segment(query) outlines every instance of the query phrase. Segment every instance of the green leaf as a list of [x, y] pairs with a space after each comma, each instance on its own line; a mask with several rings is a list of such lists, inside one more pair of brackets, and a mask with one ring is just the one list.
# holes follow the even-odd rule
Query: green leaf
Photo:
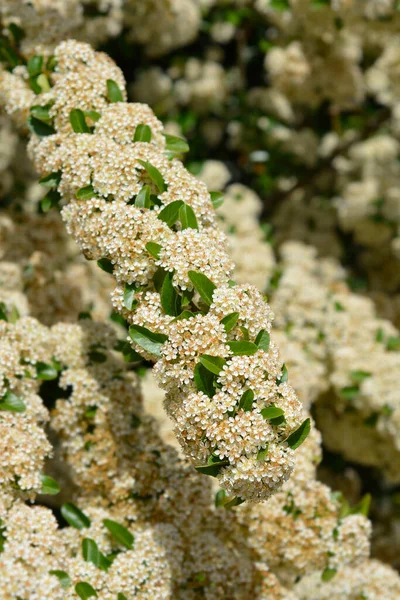
[[44, 73], [42, 73], [38, 75], [36, 79], [36, 83], [39, 85], [41, 92], [48, 93], [51, 89], [51, 87], [49, 81], [47, 77]]
[[270, 406], [261, 410], [261, 414], [265, 420], [275, 419], [284, 415], [284, 411], [282, 409], [275, 406]]
[[97, 122], [101, 117], [101, 115], [99, 112], [92, 110], [88, 110], [90, 111], [82, 111], [84, 112], [84, 116], [90, 118], [93, 122]]
[[400, 337], [398, 336], [389, 336], [388, 338], [386, 347], [388, 351], [395, 351], [400, 350]]
[[128, 529], [113, 520], [106, 519], [103, 520], [103, 524], [119, 543], [126, 547], [129, 550], [133, 548], [134, 540], [134, 536], [130, 533]]
[[336, 569], [332, 568], [326, 567], [322, 573], [321, 577], [322, 581], [327, 582], [328, 582], [336, 575], [337, 571]]
[[227, 344], [234, 355], [245, 355], [249, 356], [254, 354], [258, 351], [258, 347], [253, 342], [247, 341], [230, 341], [232, 342], [227, 342]]
[[339, 393], [342, 398], [349, 401], [353, 400], [357, 395], [359, 395], [360, 390], [358, 385], [353, 385], [355, 386], [346, 386], [341, 389]]
[[97, 265], [104, 271], [108, 273], [112, 274], [114, 269], [114, 266], [110, 260], [106, 258], [102, 258], [97, 261]]
[[78, 507], [71, 503], [66, 503], [61, 506], [61, 513], [63, 517], [68, 523], [70, 525], [80, 530], [84, 528], [90, 527], [91, 521]]
[[231, 331], [236, 325], [239, 317], [239, 312], [234, 312], [227, 315], [220, 320], [220, 323], [224, 325], [225, 330], [227, 333]]
[[148, 251], [150, 255], [156, 259], [160, 259], [160, 251], [162, 250], [162, 246], [161, 245], [154, 242], [148, 242], [145, 246], [146, 250]]
[[159, 267], [153, 276], [153, 283], [156, 290], [159, 294], [161, 291], [163, 282], [166, 275], [166, 271], [161, 267]]
[[118, 593], [117, 600], [128, 600], [126, 596], [122, 593]]
[[188, 310], [184, 310], [170, 323], [182, 320], [186, 320], [192, 318], [196, 316], [194, 313]]
[[86, 562], [90, 562], [97, 567], [101, 566], [100, 565], [100, 553], [98, 547], [96, 543], [93, 539], [89, 538], [84, 538], [82, 541], [82, 553], [83, 557]]
[[51, 189], [42, 199], [40, 202], [40, 207], [42, 212], [45, 213], [47, 212], [54, 207], [58, 206], [61, 197], [60, 193], [56, 190], [55, 189]]
[[49, 574], [56, 576], [58, 578], [62, 588], [67, 589], [71, 584], [71, 580], [69, 576], [65, 571], [59, 570], [51, 570], [50, 569]]
[[238, 408], [244, 411], [251, 411], [253, 406], [254, 398], [254, 393], [251, 389], [247, 389], [243, 394], [240, 399]]
[[170, 227], [172, 227], [178, 219], [180, 208], [184, 205], [183, 201], [178, 200], [170, 203], [165, 206], [159, 213], [157, 217], [159, 219], [166, 223]]
[[46, 104], [48, 105], [35, 105], [30, 108], [30, 115], [35, 118], [41, 121], [51, 121], [52, 117], [51, 119], [50, 112], [51, 104]]
[[92, 133], [88, 125], [87, 125], [83, 111], [79, 109], [74, 109], [70, 111], [69, 118], [72, 128], [75, 133]]
[[345, 311], [345, 309], [341, 303], [337, 301], [335, 301], [334, 306], [335, 310], [339, 312], [341, 312]]
[[215, 477], [218, 475], [223, 468], [229, 465], [229, 459], [222, 459], [222, 460], [218, 457], [212, 455], [208, 461], [206, 465], [198, 465], [194, 467], [198, 472]]
[[7, 308], [4, 302], [0, 302], [0, 320], [4, 320], [4, 321], [8, 322], [7, 309]]
[[185, 140], [181, 138], [167, 134], [163, 134], [166, 140], [166, 151], [172, 155], [185, 153], [189, 151], [189, 146]]
[[212, 372], [207, 369], [199, 362], [194, 369], [194, 381], [196, 386], [199, 391], [205, 393], [208, 397], [212, 398], [215, 393], [214, 382], [215, 376]]
[[355, 382], [360, 383], [366, 379], [367, 378], [372, 376], [372, 374], [373, 373], [360, 370], [355, 370], [357, 371], [351, 371], [350, 374], [351, 377]]
[[350, 515], [361, 514], [367, 517], [369, 512], [371, 501], [371, 494], [365, 494], [358, 504], [357, 502], [352, 508], [346, 499], [343, 500], [339, 515], [339, 519], [343, 519]]
[[28, 128], [31, 132], [39, 137], [44, 137], [55, 134], [56, 130], [50, 125], [32, 116], [29, 116], [27, 122]]
[[133, 140], [135, 142], [151, 142], [152, 137], [152, 133], [151, 128], [147, 125], [143, 124], [139, 124], [136, 128]]
[[206, 304], [209, 307], [212, 303], [213, 294], [217, 286], [205, 275], [201, 273], [192, 270], [188, 272], [189, 279], [192, 283], [202, 299]]
[[91, 362], [98, 363], [102, 363], [106, 362], [107, 358], [107, 356], [103, 353], [96, 351], [92, 351], [88, 353], [88, 357]]
[[215, 507], [217, 508], [221, 507], [225, 504], [226, 494], [225, 490], [222, 489], [218, 491], [215, 496]]
[[141, 289], [134, 283], [132, 284], [125, 284], [123, 297], [124, 299], [124, 305], [128, 310], [132, 310], [136, 305], [137, 304], [137, 300], [135, 298], [136, 293]]
[[26, 410], [26, 406], [24, 402], [17, 396], [13, 392], [9, 391], [1, 398], [0, 404], [0, 411], [6, 411], [20, 413], [24, 412]]
[[38, 362], [35, 366], [36, 366], [36, 375], [37, 379], [48, 381], [55, 380], [58, 376], [58, 370], [52, 365], [42, 362]]
[[86, 200], [90, 199], [95, 196], [96, 196], [96, 192], [91, 184], [79, 189], [76, 194], [76, 198], [79, 199]]
[[161, 349], [164, 343], [168, 340], [168, 336], [164, 334], [156, 333], [152, 332], [146, 328], [138, 325], [131, 325], [129, 328], [129, 334], [131, 338], [135, 343], [146, 351], [156, 356], [161, 357]]
[[285, 382], [288, 381], [288, 372], [287, 368], [285, 364], [283, 364], [282, 370], [279, 378], [279, 382], [280, 384]]
[[192, 208], [184, 202], [179, 211], [179, 219], [181, 223], [182, 230], [189, 228], [199, 230], [197, 219], [195, 214]]
[[269, 444], [267, 443], [265, 448], [262, 448], [258, 451], [256, 459], [259, 461], [265, 460], [266, 457], [268, 453], [268, 450]]
[[268, 352], [270, 344], [270, 337], [269, 333], [265, 330], [263, 328], [258, 334], [255, 340], [255, 344], [256, 344], [258, 348], [266, 352]]
[[159, 193], [163, 193], [168, 189], [163, 178], [159, 170], [150, 163], [149, 162], [138, 159], [138, 162], [143, 166], [151, 180], [158, 189]]
[[135, 201], [135, 206], [138, 208], [149, 208], [152, 206], [151, 197], [151, 190], [149, 185], [144, 185], [140, 191], [137, 195]]
[[245, 500], [238, 496], [234, 496], [234, 497], [224, 503], [224, 508], [226, 509], [230, 509], [241, 504], [245, 502]]
[[286, 440], [288, 444], [293, 450], [297, 448], [304, 442], [308, 435], [310, 431], [311, 425], [310, 418], [307, 418], [300, 426], [297, 430], [292, 433]]
[[27, 64], [27, 68], [29, 75], [33, 77], [41, 73], [43, 65], [43, 56], [36, 55], [29, 57]]
[[217, 356], [213, 356], [206, 354], [204, 354], [199, 357], [200, 362], [207, 370], [216, 375], [219, 375], [223, 367], [226, 363], [225, 359]]
[[224, 198], [223, 193], [215, 191], [211, 191], [210, 194], [211, 201], [215, 210], [216, 209], [223, 205], [224, 200]]
[[75, 585], [75, 590], [78, 595], [81, 599], [82, 600], [86, 600], [94, 596], [97, 597], [97, 593], [94, 589], [89, 583], [85, 582], [80, 582]]
[[62, 172], [60, 171], [56, 171], [58, 172], [53, 172], [39, 179], [39, 182], [42, 186], [50, 188], [57, 188], [61, 180]]
[[40, 476], [42, 485], [40, 493], [42, 494], [49, 495], [57, 495], [60, 491], [60, 487], [57, 481], [55, 481], [52, 477], [42, 474]]
[[173, 273], [168, 271], [164, 279], [161, 291], [161, 304], [164, 311], [167, 315], [174, 316], [178, 316], [181, 311], [181, 300], [179, 295], [173, 285]]
[[25, 37], [25, 33], [21, 27], [14, 23], [11, 23], [7, 25], [7, 26], [9, 30], [14, 38], [15, 42], [18, 43]]
[[106, 83], [107, 85], [107, 97], [108, 101], [112, 103], [119, 102], [123, 102], [124, 100], [123, 95], [118, 85], [114, 80], [108, 79]]

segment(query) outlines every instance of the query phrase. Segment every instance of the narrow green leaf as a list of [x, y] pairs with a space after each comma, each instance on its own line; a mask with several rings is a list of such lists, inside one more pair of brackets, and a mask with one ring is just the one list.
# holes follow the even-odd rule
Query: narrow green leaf
[[178, 219], [180, 209], [183, 205], [183, 201], [178, 200], [170, 203], [165, 206], [159, 213], [157, 217], [159, 219], [166, 223], [170, 227], [172, 227]]
[[355, 382], [360, 383], [366, 379], [372, 376], [372, 374], [373, 373], [360, 370], [355, 370], [357, 371], [351, 371], [350, 374], [351, 377]]
[[71, 526], [81, 530], [81, 529], [90, 527], [91, 521], [78, 507], [71, 503], [66, 503], [61, 506], [61, 513], [63, 517]]
[[86, 122], [84, 114], [82, 110], [78, 109], [74, 109], [70, 111], [69, 120], [74, 132], [77, 133], [90, 133], [90, 129]]
[[215, 507], [218, 508], [223, 506], [225, 502], [226, 497], [226, 493], [225, 490], [222, 489], [218, 491], [215, 496]]
[[60, 491], [60, 487], [57, 481], [55, 481], [52, 477], [42, 474], [40, 476], [42, 485], [40, 493], [42, 494], [49, 495], [57, 495]]
[[245, 499], [242, 498], [238, 496], [234, 496], [234, 497], [230, 499], [224, 503], [224, 508], [226, 509], [230, 509], [241, 504], [245, 502]]
[[211, 371], [206, 368], [199, 362], [194, 369], [194, 381], [197, 389], [205, 394], [209, 397], [212, 398], [215, 393], [214, 383], [215, 375]]
[[108, 273], [112, 274], [114, 269], [114, 266], [110, 260], [106, 258], [102, 258], [97, 261], [97, 265], [104, 271]]
[[135, 206], [138, 208], [150, 208], [152, 204], [151, 199], [151, 190], [149, 185], [144, 185], [140, 191], [137, 195], [135, 201]]
[[328, 582], [336, 575], [337, 571], [336, 569], [332, 568], [326, 567], [322, 573], [321, 577], [322, 581], [327, 582]]
[[51, 189], [42, 199], [40, 202], [40, 207], [42, 212], [45, 213], [52, 209], [54, 207], [58, 206], [61, 198], [61, 194], [56, 190], [55, 189]]
[[163, 282], [166, 275], [166, 271], [161, 267], [159, 267], [153, 276], [153, 283], [156, 290], [159, 294], [161, 291]]
[[226, 362], [223, 358], [217, 356], [213, 356], [204, 354], [199, 357], [201, 363], [207, 370], [218, 376]]
[[31, 132], [39, 137], [44, 137], [55, 134], [56, 130], [50, 125], [32, 116], [29, 116], [27, 122], [28, 128]]
[[11, 23], [7, 25], [7, 26], [9, 30], [14, 38], [15, 42], [18, 43], [25, 37], [25, 33], [21, 27], [14, 23]]
[[93, 539], [89, 538], [84, 538], [82, 541], [82, 553], [83, 557], [86, 562], [90, 562], [97, 567], [101, 566], [100, 565], [100, 553], [97, 544]]
[[13, 392], [9, 391], [1, 398], [0, 403], [0, 411], [6, 411], [20, 413], [24, 412], [26, 410], [26, 406], [24, 402], [17, 396]]
[[125, 284], [123, 298], [124, 296], [124, 305], [128, 310], [132, 310], [135, 306], [137, 302], [135, 298], [136, 293], [138, 292], [140, 288], [133, 283], [134, 284]]
[[79, 189], [76, 194], [76, 198], [79, 199], [86, 200], [90, 199], [95, 196], [96, 196], [96, 192], [91, 184]]
[[300, 426], [297, 430], [292, 433], [286, 440], [288, 444], [293, 450], [297, 448], [304, 442], [308, 435], [310, 431], [311, 425], [310, 418], [307, 418]]
[[92, 110], [88, 110], [90, 111], [82, 111], [84, 112], [84, 116], [90, 118], [93, 122], [97, 122], [101, 117], [101, 115], [99, 112]]
[[8, 322], [7, 309], [7, 308], [4, 302], [0, 302], [0, 320], [4, 320], [4, 321]]
[[33, 77], [41, 73], [43, 65], [43, 56], [36, 55], [29, 57], [27, 64], [27, 68], [29, 75]]
[[284, 411], [282, 409], [275, 406], [271, 406], [261, 410], [261, 414], [263, 418], [267, 420], [274, 419], [283, 415], [284, 415]]
[[38, 120], [46, 122], [51, 121], [50, 110], [51, 106], [52, 105], [49, 104], [45, 105], [35, 105], [30, 108], [30, 115]]
[[112, 103], [119, 102], [123, 102], [124, 100], [123, 95], [118, 85], [114, 80], [108, 79], [106, 83], [107, 85], [107, 99]]
[[231, 331], [236, 325], [239, 317], [239, 312], [234, 312], [227, 315], [221, 319], [220, 323], [224, 325], [225, 330], [227, 333]]
[[94, 596], [96, 597], [98, 596], [96, 591], [95, 590], [89, 583], [85, 582], [80, 582], [75, 585], [75, 590], [78, 595], [81, 599], [82, 600], [86, 600]]
[[212, 456], [206, 465], [198, 465], [194, 467], [198, 472], [215, 477], [220, 473], [223, 468], [229, 465], [229, 459], [219, 459], [219, 457]]
[[131, 325], [129, 329], [129, 334], [131, 338], [135, 343], [146, 351], [159, 357], [161, 357], [161, 349], [163, 345], [167, 340], [168, 336], [164, 334], [154, 333], [144, 327], [137, 325]]
[[104, 525], [117, 541], [128, 549], [132, 549], [134, 542], [134, 536], [130, 533], [128, 529], [113, 520], [106, 519], [102, 521]]
[[179, 211], [179, 219], [181, 223], [182, 230], [189, 228], [194, 229], [199, 229], [197, 219], [195, 214], [192, 208], [184, 202]]
[[208, 305], [209, 307], [212, 303], [213, 294], [217, 286], [205, 275], [201, 273], [194, 271], [189, 271], [188, 274], [190, 280], [199, 294], [203, 301]]
[[285, 382], [288, 381], [288, 372], [287, 368], [285, 364], [283, 364], [282, 370], [279, 378], [279, 382], [280, 384]]
[[164, 311], [167, 315], [174, 316], [178, 316], [181, 311], [181, 304], [180, 297], [173, 285], [173, 273], [168, 271], [164, 279], [161, 291], [161, 304]]
[[258, 334], [255, 340], [255, 344], [259, 347], [258, 348], [266, 352], [268, 352], [270, 344], [270, 337], [269, 333], [265, 330], [261, 330]]
[[251, 411], [253, 406], [254, 398], [254, 393], [251, 389], [247, 389], [243, 394], [240, 399], [238, 408], [244, 411]]
[[49, 574], [56, 576], [58, 578], [62, 588], [67, 589], [71, 584], [71, 580], [69, 576], [65, 571], [59, 570], [51, 570], [50, 569]]
[[51, 365], [43, 362], [39, 362], [35, 364], [36, 368], [36, 375], [37, 379], [48, 381], [55, 380], [58, 376], [58, 372], [54, 365]]
[[146, 250], [148, 251], [150, 255], [156, 259], [159, 259], [160, 255], [160, 251], [162, 250], [162, 246], [161, 245], [154, 242], [148, 242], [145, 246]]
[[176, 321], [189, 319], [195, 317], [196, 315], [192, 312], [188, 310], [183, 310], [171, 323]]
[[166, 140], [166, 151], [172, 154], [172, 155], [177, 154], [181, 154], [185, 153], [189, 151], [189, 146], [185, 140], [181, 138], [167, 134], [163, 134]]
[[53, 172], [39, 179], [39, 182], [42, 186], [50, 188], [57, 188], [61, 180], [62, 172], [60, 171], [56, 171], [58, 172]]
[[211, 201], [213, 205], [214, 209], [216, 209], [223, 205], [224, 199], [223, 195], [221, 192], [213, 191], [210, 194]]
[[128, 600], [126, 596], [122, 593], [118, 593], [117, 600]]
[[51, 89], [50, 83], [47, 76], [43, 73], [42, 73], [37, 76], [36, 81], [39, 86], [41, 90], [41, 92], [46, 93], [50, 91]]
[[136, 128], [133, 140], [135, 142], [151, 142], [152, 137], [152, 133], [151, 128], [147, 125], [143, 124], [139, 124]]
[[247, 341], [230, 341], [232, 342], [227, 342], [227, 344], [234, 355], [245, 355], [249, 356], [255, 354], [259, 348], [253, 342]]
[[258, 451], [257, 456], [257, 461], [260, 461], [265, 460], [266, 457], [268, 453], [268, 447], [269, 447], [268, 443], [267, 443], [265, 448], [262, 448]]
[[346, 386], [341, 389], [339, 393], [342, 398], [349, 401], [353, 400], [360, 392], [358, 384], [353, 386]]
[[138, 162], [143, 166], [151, 180], [158, 189], [159, 193], [163, 193], [168, 189], [163, 178], [159, 170], [150, 163], [149, 162], [138, 159]]

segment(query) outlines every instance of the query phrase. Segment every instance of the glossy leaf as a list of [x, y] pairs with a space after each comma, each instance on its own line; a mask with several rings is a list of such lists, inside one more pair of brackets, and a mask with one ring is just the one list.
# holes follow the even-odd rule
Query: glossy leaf
[[80, 530], [84, 528], [90, 527], [91, 521], [78, 507], [71, 503], [66, 503], [61, 506], [61, 513], [63, 517], [68, 523], [70, 525]]
[[259, 348], [252, 342], [248, 341], [230, 341], [232, 342], [227, 342], [227, 344], [234, 355], [245, 355], [249, 356], [255, 354]]
[[161, 245], [154, 242], [148, 242], [145, 246], [146, 249], [153, 258], [158, 259], [159, 259], [160, 255], [160, 251], [162, 250], [162, 246]]
[[181, 138], [167, 134], [164, 134], [166, 142], [166, 151], [172, 154], [172, 155], [177, 154], [181, 154], [185, 153], [189, 151], [189, 146], [185, 140]]
[[148, 125], [144, 124], [139, 124], [136, 128], [133, 140], [135, 142], [150, 142], [152, 138], [152, 133], [151, 129]]
[[87, 125], [83, 111], [79, 109], [73, 109], [70, 113], [69, 118], [72, 128], [75, 133], [92, 133], [88, 125]]
[[181, 223], [182, 230], [189, 228], [199, 230], [197, 219], [195, 214], [192, 208], [184, 202], [179, 211], [179, 219]]
[[138, 159], [138, 162], [143, 166], [151, 180], [158, 189], [159, 193], [163, 193], [168, 189], [163, 178], [159, 170], [150, 163], [149, 162]]
[[261, 414], [265, 420], [275, 419], [284, 415], [284, 411], [282, 409], [275, 406], [270, 406], [261, 410]]
[[194, 271], [189, 271], [188, 274], [190, 280], [204, 302], [209, 306], [213, 303], [212, 302], [213, 294], [216, 288], [216, 286], [208, 277], [201, 273]]
[[270, 337], [269, 333], [265, 330], [261, 330], [258, 334], [255, 340], [255, 344], [259, 347], [258, 348], [266, 352], [268, 352], [270, 344]]
[[27, 68], [29, 75], [33, 77], [41, 73], [43, 65], [43, 56], [38, 55], [34, 55], [29, 58], [27, 64]]
[[239, 316], [239, 312], [234, 312], [227, 315], [221, 319], [220, 323], [224, 325], [224, 328], [227, 333], [231, 331], [236, 325], [238, 321]]
[[178, 316], [181, 311], [181, 300], [179, 295], [173, 285], [173, 272], [167, 272], [165, 277], [163, 283], [161, 291], [161, 304], [166, 314], [172, 316]]
[[260, 449], [257, 454], [257, 461], [260, 461], [265, 460], [266, 457], [268, 453], [268, 446], [269, 448], [268, 442], [265, 447]]
[[138, 208], [149, 208], [152, 206], [151, 197], [151, 191], [150, 186], [146, 185], [145, 184], [137, 195], [135, 201], [135, 206]]
[[288, 444], [293, 450], [299, 447], [305, 440], [310, 432], [311, 424], [310, 418], [307, 418], [300, 426], [297, 430], [292, 433], [286, 440]]
[[0, 411], [6, 411], [18, 413], [22, 413], [26, 410], [26, 406], [24, 402], [17, 396], [13, 392], [9, 391], [0, 399]]
[[100, 565], [100, 552], [98, 548], [97, 544], [93, 539], [89, 538], [84, 538], [82, 541], [82, 553], [83, 557], [86, 562], [90, 562], [97, 567], [101, 566]]
[[75, 590], [78, 595], [81, 599], [82, 600], [87, 600], [92, 597], [96, 597], [98, 596], [96, 591], [95, 590], [89, 583], [85, 582], [80, 582], [75, 585]]
[[217, 356], [213, 356], [204, 354], [199, 357], [200, 362], [207, 370], [218, 376], [226, 362], [223, 358]]
[[44, 187], [53, 188], [57, 188], [61, 180], [62, 173], [61, 171], [57, 171], [44, 176], [40, 179], [39, 178], [39, 183]]
[[240, 399], [238, 407], [244, 411], [251, 411], [253, 406], [254, 398], [254, 394], [253, 390], [249, 389], [248, 388], [242, 395]]
[[217, 191], [211, 191], [210, 194], [211, 201], [215, 210], [216, 209], [223, 205], [224, 200], [224, 197], [222, 193]]
[[97, 261], [97, 265], [104, 271], [108, 273], [112, 274], [114, 269], [114, 266], [111, 261], [107, 258], [102, 258]]
[[134, 542], [134, 536], [130, 533], [128, 529], [118, 523], [114, 521], [109, 519], [104, 519], [103, 523], [108, 530], [119, 543], [128, 549], [132, 549]]
[[79, 189], [76, 194], [76, 198], [78, 199], [85, 200], [91, 199], [92, 197], [96, 196], [96, 192], [91, 184], [89, 185]]
[[129, 334], [131, 338], [135, 343], [146, 351], [156, 356], [161, 357], [161, 351], [162, 345], [168, 340], [168, 336], [164, 334], [154, 333], [144, 327], [137, 325], [131, 325], [129, 329]]
[[41, 475], [41, 483], [42, 485], [40, 493], [46, 495], [57, 495], [60, 491], [60, 487], [57, 481], [55, 481], [52, 477], [42, 474]]
[[31, 132], [39, 137], [44, 137], [55, 134], [56, 130], [51, 125], [36, 118], [32, 116], [29, 116], [27, 122], [28, 128]]
[[168, 204], [160, 211], [158, 215], [158, 219], [162, 220], [164, 222], [170, 227], [174, 225], [178, 219], [180, 208], [184, 205], [183, 201], [178, 200], [172, 202]]
[[48, 364], [43, 362], [39, 362], [35, 364], [36, 368], [36, 377], [41, 380], [48, 381], [55, 380], [58, 376], [58, 372], [57, 368], [53, 365]]
[[215, 392], [214, 383], [215, 376], [210, 370], [206, 368], [199, 362], [194, 369], [194, 381], [197, 389], [205, 394], [209, 397], [212, 398]]
[[123, 95], [118, 85], [114, 80], [108, 79], [106, 83], [107, 87], [107, 99], [112, 103], [119, 102], [123, 102], [124, 100]]
[[56, 576], [58, 578], [62, 588], [67, 589], [71, 584], [71, 580], [69, 576], [65, 571], [59, 570], [51, 570], [50, 569], [49, 574]]

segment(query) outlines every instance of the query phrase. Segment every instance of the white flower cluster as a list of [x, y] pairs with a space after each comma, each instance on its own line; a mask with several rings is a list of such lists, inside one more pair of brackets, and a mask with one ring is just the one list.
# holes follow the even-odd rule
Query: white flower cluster
[[[216, 474], [229, 492], [243, 499], [262, 499], [274, 492], [289, 475], [294, 466], [295, 454], [293, 450], [306, 436], [309, 422], [287, 380], [287, 374], [270, 339], [272, 313], [259, 292], [252, 286], [236, 286], [230, 281], [233, 265], [225, 252], [225, 238], [216, 226], [212, 202], [205, 186], [188, 173], [178, 160], [168, 158], [168, 144], [160, 136], [161, 128], [149, 109], [124, 103], [124, 82], [119, 70], [105, 55], [96, 53], [87, 45], [69, 40], [59, 45], [54, 53], [57, 64], [53, 75], [49, 75], [50, 89], [34, 97], [33, 106], [49, 107], [47, 115], [56, 133], [43, 136], [34, 121], [29, 150], [37, 168], [44, 176], [55, 177], [57, 190], [65, 206], [61, 212], [69, 230], [88, 258], [107, 262], [119, 284], [114, 297], [115, 306], [131, 324], [130, 334], [136, 349], [149, 359], [157, 361], [156, 372], [158, 380], [169, 391], [167, 408], [175, 420], [177, 434], [196, 467], [205, 473]], [[117, 133], [124, 128], [135, 133], [129, 145], [127, 135]]]

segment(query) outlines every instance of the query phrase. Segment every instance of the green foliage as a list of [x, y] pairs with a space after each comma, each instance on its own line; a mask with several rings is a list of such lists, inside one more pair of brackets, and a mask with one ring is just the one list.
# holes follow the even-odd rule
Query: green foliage
[[70, 113], [69, 118], [72, 128], [75, 133], [91, 133], [90, 129], [86, 122], [85, 116], [82, 110], [78, 109], [73, 109]]
[[212, 303], [213, 294], [217, 286], [205, 275], [192, 270], [188, 272], [188, 274], [190, 280], [204, 302], [209, 307]]
[[61, 513], [63, 517], [71, 526], [81, 530], [81, 529], [90, 527], [91, 521], [78, 507], [71, 503], [66, 503], [61, 506]]
[[108, 79], [106, 83], [107, 87], [107, 98], [110, 103], [120, 102], [124, 101], [122, 92], [121, 91], [118, 85], [114, 80]]
[[298, 429], [293, 432], [286, 440], [287, 444], [294, 450], [298, 448], [306, 439], [310, 431], [311, 427], [311, 423], [310, 418], [306, 418], [303, 422]]
[[143, 124], [139, 124], [136, 128], [133, 140], [135, 142], [147, 142], [147, 143], [151, 142], [152, 137], [152, 133], [151, 128], [147, 125]]
[[17, 396], [13, 392], [9, 391], [0, 399], [0, 411], [6, 411], [18, 413], [22, 413], [26, 410], [26, 406], [24, 402]]
[[114, 521], [106, 518], [103, 522], [104, 525], [115, 539], [122, 545], [129, 550], [133, 548], [134, 540], [134, 536], [125, 527]]
[[129, 334], [132, 340], [145, 351], [156, 356], [161, 357], [161, 349], [163, 345], [167, 340], [168, 336], [164, 334], [156, 333], [152, 332], [146, 328], [138, 325], [131, 325], [129, 329]]
[[58, 483], [52, 477], [42, 474], [41, 477], [41, 481], [42, 485], [40, 493], [46, 495], [57, 495], [60, 491], [60, 487]]

